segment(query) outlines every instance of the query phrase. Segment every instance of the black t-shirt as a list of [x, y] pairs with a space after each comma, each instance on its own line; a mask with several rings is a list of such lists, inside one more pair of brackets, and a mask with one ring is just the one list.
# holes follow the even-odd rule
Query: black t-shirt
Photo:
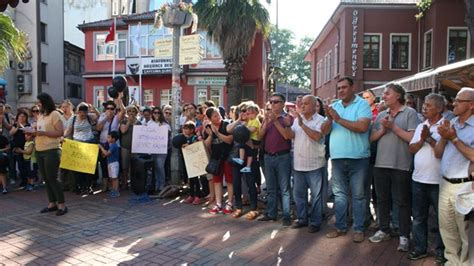
[[[3, 149], [7, 147], [8, 144], [9, 146], [9, 141], [5, 136], [1, 135], [0, 136], [0, 149]], [[25, 147], [20, 147], [23, 148]]]
[[[211, 154], [211, 158], [216, 159], [221, 159], [226, 160], [229, 155], [232, 149], [233, 145], [234, 144], [228, 144], [226, 143], [222, 140], [218, 138], [216, 134], [213, 133], [212, 135]], [[222, 120], [218, 130], [220, 133], [227, 136], [232, 134], [227, 132], [226, 128], [229, 123], [226, 121]], [[207, 134], [205, 132], [204, 138], [207, 138]]]
[[[23, 149], [24, 147], [25, 141], [26, 143], [24, 132], [23, 130], [18, 129], [16, 133], [13, 136], [13, 143], [14, 147], [18, 147]], [[24, 125], [22, 126], [29, 127], [30, 125], [31, 124], [27, 123]], [[13, 125], [16, 127], [20, 126], [16, 123]]]

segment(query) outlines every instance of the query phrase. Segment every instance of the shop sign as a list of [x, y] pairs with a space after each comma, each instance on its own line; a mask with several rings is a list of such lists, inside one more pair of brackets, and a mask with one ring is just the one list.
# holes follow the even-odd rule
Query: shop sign
[[170, 74], [172, 71], [172, 58], [167, 59], [163, 59], [151, 57], [142, 57], [141, 59], [137, 57], [138, 58], [126, 58], [126, 75], [136, 75], [143, 74], [141, 75], [162, 74]]
[[357, 62], [358, 42], [358, 37], [357, 39], [358, 33], [358, 18], [359, 18], [357, 9], [354, 9], [352, 13], [352, 41], [351, 45], [352, 55], [352, 65], [351, 63], [352, 75], [354, 77], [356, 77], [357, 73]]
[[226, 82], [226, 77], [188, 77], [188, 85], [193, 86], [225, 86]]

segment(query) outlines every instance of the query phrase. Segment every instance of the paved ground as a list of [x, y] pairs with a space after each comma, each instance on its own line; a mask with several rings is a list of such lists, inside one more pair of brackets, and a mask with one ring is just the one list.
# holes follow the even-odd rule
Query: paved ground
[[212, 216], [199, 207], [180, 203], [181, 199], [173, 200], [155, 200], [147, 203], [129, 204], [130, 192], [124, 192], [120, 198], [111, 199], [102, 194], [83, 197], [66, 192], [66, 196], [69, 213], [61, 217], [50, 214], [39, 214], [39, 210], [46, 205], [46, 194], [44, 190], [32, 192], [12, 192], [7, 195], [0, 195], [0, 264], [10, 265], [23, 264], [33, 265], [104, 264], [216, 265], [366, 265], [435, 265], [432, 257], [414, 263], [406, 259], [406, 254], [395, 251], [399, 241], [393, 240], [379, 244], [373, 244], [366, 241], [361, 244], [353, 244], [350, 235], [330, 240], [323, 235], [331, 228], [326, 224], [320, 233], [308, 234], [305, 229], [298, 230], [289, 228], [283, 228], [279, 222], [269, 222], [247, 221], [244, 217], [237, 219], [222, 215]]

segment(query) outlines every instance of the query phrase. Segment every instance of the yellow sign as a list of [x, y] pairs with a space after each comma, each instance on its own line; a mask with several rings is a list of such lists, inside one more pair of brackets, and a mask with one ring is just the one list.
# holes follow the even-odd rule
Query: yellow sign
[[172, 39], [170, 38], [165, 38], [167, 39], [163, 39], [155, 40], [154, 45], [154, 57], [161, 57], [159, 58], [168, 57], [172, 57]]
[[180, 37], [179, 65], [198, 64], [202, 60], [203, 56], [203, 50], [201, 46], [201, 42], [202, 38], [199, 34], [189, 35]]
[[61, 157], [60, 168], [66, 169], [74, 171], [83, 173], [94, 174], [96, 169], [99, 148], [97, 144], [92, 144], [65, 139], [62, 146], [62, 152]]
[[202, 38], [199, 34], [195, 34], [193, 35], [189, 35], [181, 36], [180, 39], [180, 46], [193, 45], [197, 44], [199, 45], [202, 39]]

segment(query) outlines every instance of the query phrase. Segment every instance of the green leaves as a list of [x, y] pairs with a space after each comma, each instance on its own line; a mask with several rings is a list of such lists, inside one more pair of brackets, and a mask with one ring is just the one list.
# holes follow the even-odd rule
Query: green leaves
[[17, 29], [14, 24], [10, 17], [0, 12], [0, 73], [3, 73], [4, 70], [9, 67], [9, 59], [13, 58], [20, 61], [24, 58], [27, 52], [27, 35], [23, 32]]

